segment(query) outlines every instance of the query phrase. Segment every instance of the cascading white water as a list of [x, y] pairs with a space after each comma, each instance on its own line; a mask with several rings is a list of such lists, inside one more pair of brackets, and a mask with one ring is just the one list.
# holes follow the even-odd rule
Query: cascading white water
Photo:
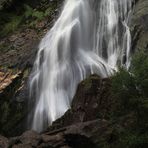
[[132, 5], [132, 1], [130, 0], [102, 0], [99, 9], [99, 15], [100, 17], [97, 30], [97, 45], [95, 49], [95, 52], [104, 59], [105, 57], [106, 62], [112, 66], [113, 68], [117, 69], [117, 65], [119, 61], [122, 66], [123, 64], [128, 68], [130, 64], [130, 50], [131, 40], [130, 31], [128, 25], [129, 16], [131, 9]]
[[129, 67], [130, 63], [130, 47], [131, 41], [130, 32], [128, 27], [129, 13], [131, 9], [132, 0], [66, 0], [64, 6], [63, 10], [59, 18], [55, 24], [42, 40], [39, 46], [39, 52], [38, 50], [37, 58], [35, 62], [34, 69], [30, 82], [31, 92], [36, 91], [36, 101], [33, 119], [32, 127], [34, 130], [41, 131], [55, 120], [61, 116], [70, 108], [71, 102], [76, 90], [77, 84], [82, 80], [88, 75], [95, 73], [103, 77], [106, 77], [112, 74], [117, 68], [118, 63], [127, 67]]

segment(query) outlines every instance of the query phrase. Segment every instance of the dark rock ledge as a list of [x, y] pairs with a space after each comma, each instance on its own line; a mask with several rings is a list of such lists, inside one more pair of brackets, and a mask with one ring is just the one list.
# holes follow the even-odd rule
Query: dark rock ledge
[[34, 147], [41, 148], [84, 148], [82, 147], [89, 148], [96, 148], [101, 142], [102, 138], [110, 142], [112, 141], [113, 129], [110, 123], [104, 118], [107, 118], [107, 112], [109, 112], [109, 108], [110, 104], [109, 101], [111, 97], [109, 92], [110, 86], [110, 79], [101, 79], [98, 75], [93, 75], [88, 78], [80, 83], [78, 87], [77, 91], [72, 103], [72, 108], [66, 112], [64, 116], [54, 122], [52, 126], [48, 128], [48, 130], [44, 132], [39, 134], [33, 131], [27, 131], [20, 136], [7, 139], [7, 138], [0, 136], [0, 147], [5, 148], [9, 147], [14, 148], [30, 148]]

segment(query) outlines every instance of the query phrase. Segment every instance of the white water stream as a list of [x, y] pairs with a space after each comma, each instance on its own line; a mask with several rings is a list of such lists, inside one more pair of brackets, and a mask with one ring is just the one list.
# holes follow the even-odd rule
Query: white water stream
[[34, 70], [32, 74], [30, 85], [31, 89], [31, 92], [36, 92], [36, 101], [34, 113], [33, 118], [32, 127], [34, 130], [41, 131], [45, 128], [55, 120], [60, 117], [70, 108], [71, 102], [76, 90], [78, 83], [89, 75], [95, 73], [103, 77], [107, 77], [113, 73], [117, 69], [118, 65], [123, 65], [128, 68], [130, 64], [130, 54], [131, 38], [130, 31], [128, 25], [130, 13], [132, 5], [132, 0], [66, 0], [61, 14], [55, 24], [42, 40], [39, 46], [39, 50], [37, 56], [34, 66]]

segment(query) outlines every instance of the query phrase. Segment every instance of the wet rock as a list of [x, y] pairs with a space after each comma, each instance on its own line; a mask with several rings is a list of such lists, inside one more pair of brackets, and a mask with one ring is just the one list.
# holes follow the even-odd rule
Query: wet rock
[[103, 79], [96, 75], [92, 75], [85, 80], [80, 83], [77, 90], [73, 100], [71, 109], [66, 112], [64, 116], [53, 123], [52, 128], [51, 126], [50, 129], [51, 131], [51, 128], [55, 129], [61, 127], [62, 127], [76, 123], [89, 121], [94, 120], [98, 118], [102, 119], [107, 118], [110, 108], [111, 104], [110, 87], [111, 86], [110, 79]]
[[39, 147], [43, 147], [49, 145], [47, 146], [54, 147], [59, 147], [66, 144], [64, 144], [65, 142], [65, 141], [62, 133], [58, 133], [56, 134], [51, 135], [45, 134], [43, 134], [42, 137], [43, 142], [39, 145]]
[[108, 114], [110, 111], [110, 106], [112, 103], [110, 92], [110, 79], [103, 79], [96, 75], [92, 75], [85, 80], [80, 83], [78, 87], [77, 91], [72, 103], [72, 108], [68, 111], [61, 118], [54, 122], [52, 126], [48, 128], [48, 130], [44, 132], [39, 134], [33, 131], [28, 131], [22, 134], [21, 136], [9, 139], [9, 147], [20, 148], [28, 148], [32, 147], [43, 148], [94, 148], [102, 147], [104, 144], [108, 145], [116, 143], [117, 138], [115, 130], [117, 129], [122, 130], [123, 127], [127, 127], [128, 122], [133, 123], [129, 119], [132, 117], [127, 117], [121, 120], [121, 125], [115, 124], [108, 120]]
[[17, 144], [19, 145], [15, 145], [11, 148], [32, 148], [32, 146], [28, 144]]
[[103, 137], [106, 139], [110, 138], [110, 135], [111, 137], [113, 131], [108, 121], [104, 120], [97, 119], [97, 120], [90, 121], [76, 124], [52, 131], [45, 132], [41, 134], [40, 135], [35, 132], [31, 131], [28, 131], [16, 138], [13, 138], [9, 140], [9, 147], [16, 148], [28, 148], [32, 147], [43, 148], [82, 148], [84, 147], [89, 148], [97, 148], [97, 145], [101, 142], [101, 138]]
[[[0, 85], [0, 115], [1, 119], [0, 120], [0, 124], [1, 128], [0, 129], [1, 134], [9, 136], [10, 133], [14, 133], [12, 132], [17, 126], [18, 122], [20, 122], [27, 112], [26, 107], [27, 104], [23, 101], [19, 101], [16, 99], [15, 98], [18, 94], [20, 90], [23, 85], [24, 76], [24, 72], [23, 72], [19, 70], [10, 70], [6, 69], [8, 70], [1, 70], [0, 75], [0, 80], [1, 78]], [[19, 134], [19, 133], [20, 132], [16, 133]], [[23, 129], [19, 130], [20, 131]]]
[[17, 137], [13, 137], [9, 138], [9, 147], [11, 147], [15, 145], [21, 144], [20, 137], [19, 136]]
[[20, 136], [15, 138], [10, 138], [9, 142], [9, 146], [19, 148], [23, 147], [52, 148], [60, 148], [64, 147], [71, 148], [84, 148], [82, 147], [91, 148], [97, 148], [103, 137], [107, 141], [112, 137], [113, 129], [108, 121], [104, 119], [107, 115], [109, 105], [110, 95], [110, 79], [103, 79], [96, 75], [92, 75], [85, 80], [80, 83], [78, 87], [77, 91], [72, 103], [72, 108], [66, 112], [64, 116], [59, 119], [45, 132], [39, 134], [33, 131], [28, 131], [24, 133]]
[[38, 147], [36, 146], [40, 143], [41, 139], [41, 136], [37, 133], [34, 131], [28, 131], [24, 133], [23, 134], [20, 138], [21, 143], [26, 145], [30, 145], [34, 147]]
[[43, 142], [46, 143], [51, 142], [51, 143], [55, 141], [56, 139], [56, 141], [60, 141], [62, 139], [62, 135], [59, 134], [57, 135], [52, 136], [43, 134], [42, 137]]
[[8, 146], [8, 139], [0, 135], [0, 148], [7, 148]]
[[22, 73], [23, 72], [19, 71], [15, 73], [13, 73], [13, 71], [4, 72], [0, 71], [0, 95], [2, 95], [2, 93], [6, 90], [8, 86], [13, 85], [13, 82], [14, 84], [17, 80], [18, 78], [19, 80], [19, 76], [20, 78]]
[[130, 25], [132, 36], [132, 46], [133, 52], [136, 50], [142, 50], [147, 48], [148, 44], [148, 24], [147, 26], [148, 22], [148, 1], [146, 0], [139, 0], [135, 3], [137, 4], [134, 6], [133, 14], [131, 18], [132, 19], [130, 24], [132, 25]]

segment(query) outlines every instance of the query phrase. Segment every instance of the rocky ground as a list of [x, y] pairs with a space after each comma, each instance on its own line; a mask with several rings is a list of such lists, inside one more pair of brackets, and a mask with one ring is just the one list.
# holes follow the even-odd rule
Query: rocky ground
[[[5, 148], [9, 147], [16, 148], [30, 148], [34, 147], [45, 148], [57, 148], [61, 147], [66, 148], [80, 148], [87, 147], [85, 148], [105, 147], [104, 140], [108, 145], [112, 145], [115, 147], [117, 139], [116, 131], [122, 131], [122, 129], [134, 122], [134, 119], [131, 120], [132, 114], [120, 119], [122, 121], [115, 124], [109, 120], [108, 121], [114, 102], [110, 93], [111, 85], [111, 79], [102, 79], [96, 75], [91, 76], [79, 84], [76, 94], [73, 100], [71, 109], [66, 112], [65, 115], [53, 123], [53, 125], [44, 132], [39, 134], [33, 131], [28, 131], [24, 132], [26, 116], [28, 112], [27, 108], [28, 96], [28, 80], [36, 54], [39, 41], [51, 26], [56, 19], [58, 15], [59, 6], [61, 6], [61, 2], [53, 12], [51, 17], [45, 17], [36, 23], [35, 27], [31, 27], [27, 24], [22, 26], [17, 30], [1, 38], [0, 43], [0, 134], [1, 134], [7, 137], [14, 137], [12, 138], [6, 138], [0, 135], [0, 148]], [[144, 49], [148, 49], [148, 0], [138, 0], [135, 5], [131, 23], [132, 41], [132, 47], [133, 51]], [[52, 1], [48, 3], [53, 3]]]

